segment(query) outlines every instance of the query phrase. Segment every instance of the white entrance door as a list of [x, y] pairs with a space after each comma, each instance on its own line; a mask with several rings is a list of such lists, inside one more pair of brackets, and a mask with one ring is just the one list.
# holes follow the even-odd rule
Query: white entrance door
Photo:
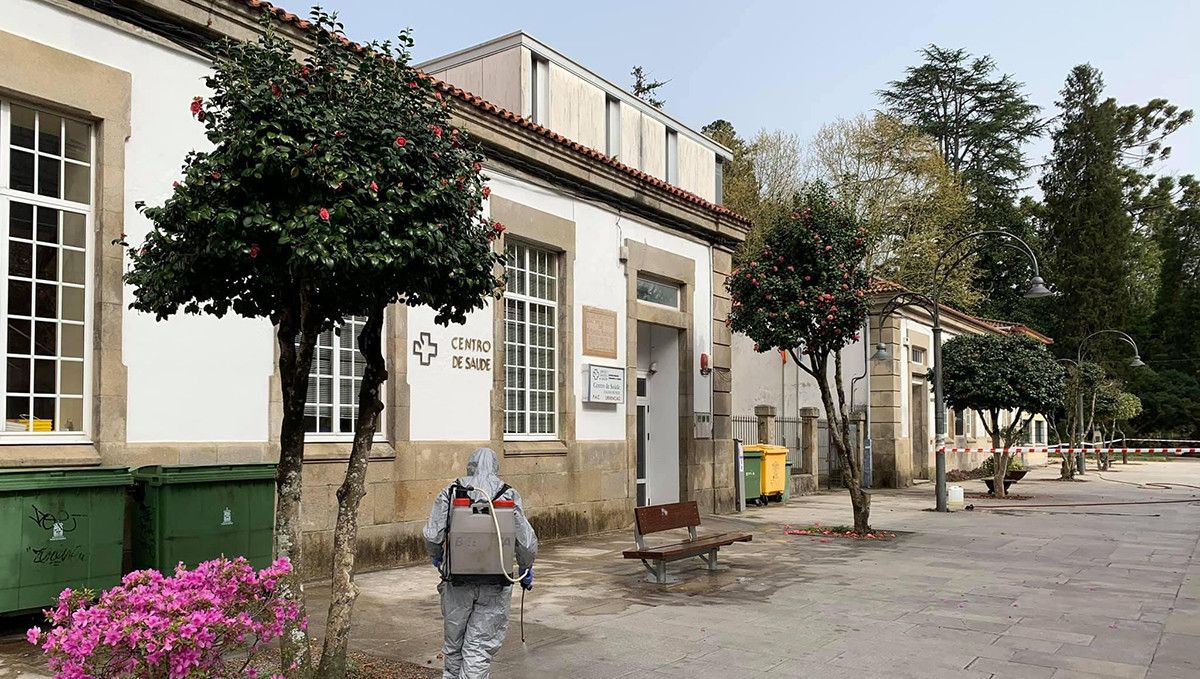
[[639, 439], [645, 446], [644, 471], [639, 469], [639, 478], [645, 478], [646, 495], [643, 499], [647, 505], [678, 502], [680, 498], [679, 411], [680, 389], [679, 358], [679, 331], [674, 328], [638, 322], [638, 373], [646, 375], [644, 411], [641, 396], [638, 403], [639, 421]]

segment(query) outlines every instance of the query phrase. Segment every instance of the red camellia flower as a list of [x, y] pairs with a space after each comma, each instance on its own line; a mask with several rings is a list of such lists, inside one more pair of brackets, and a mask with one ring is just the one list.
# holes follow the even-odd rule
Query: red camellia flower
[[214, 171], [210, 173], [213, 180], [219, 180], [222, 176], [220, 172], [218, 171]]
[[377, 183], [373, 180], [372, 180], [369, 185], [372, 192], [378, 192], [379, 188]]
[[490, 195], [491, 191], [490, 187], [485, 186], [482, 190], [482, 195], [484, 199], [487, 199]]
[[179, 182], [177, 181], [173, 181], [172, 183], [172, 187], [174, 188], [178, 188], [179, 186]]
[[830, 245], [826, 245], [825, 247], [825, 251], [828, 252], [832, 250], [832, 246]]
[[473, 169], [476, 173], [481, 172], [482, 168], [481, 163], [477, 162], [476, 162], [472, 165]]
[[330, 213], [325, 207], [321, 207], [318, 212], [320, 218], [325, 221], [329, 221], [330, 217]]
[[336, 138], [345, 138], [348, 134], [344, 131], [342, 130], [338, 130], [334, 132], [335, 139]]
[[198, 96], [194, 97], [190, 105], [190, 110], [193, 115], [197, 115], [201, 112], [203, 99]]
[[437, 125], [431, 125], [430, 128], [434, 134], [436, 138], [441, 138], [443, 133], [441, 126]]
[[307, 77], [311, 73], [311, 69], [307, 64], [300, 69], [300, 76]]
[[397, 136], [395, 140], [396, 146], [403, 148], [407, 143], [407, 139], [403, 136]]
[[249, 249], [249, 255], [251, 259], [255, 259], [259, 255], [260, 251], [260, 246], [257, 244], [252, 244]]
[[493, 230], [495, 234], [499, 234], [504, 232], [506, 227], [500, 222], [494, 222], [493, 225]]
[[414, 89], [418, 87], [418, 83], [414, 81], [410, 81], [407, 86]]
[[271, 92], [274, 97], [279, 97], [282, 95], [282, 91], [277, 84], [271, 84], [270, 88]]

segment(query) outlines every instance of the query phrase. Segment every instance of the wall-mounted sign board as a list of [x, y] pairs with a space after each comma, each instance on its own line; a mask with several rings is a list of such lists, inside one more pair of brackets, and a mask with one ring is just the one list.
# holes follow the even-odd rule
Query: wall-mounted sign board
[[586, 402], [592, 403], [621, 404], [625, 402], [625, 370], [621, 368], [588, 364], [586, 368], [587, 385], [586, 394]]
[[617, 349], [617, 315], [615, 311], [584, 305], [582, 309], [583, 351], [584, 355], [614, 359], [618, 358]]

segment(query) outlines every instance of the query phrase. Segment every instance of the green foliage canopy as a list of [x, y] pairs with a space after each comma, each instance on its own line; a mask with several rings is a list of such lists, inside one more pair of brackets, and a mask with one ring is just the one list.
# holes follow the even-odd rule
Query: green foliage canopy
[[1030, 337], [1018, 335], [965, 334], [957, 336], [944, 343], [942, 350], [943, 388], [947, 404], [957, 410], [970, 409], [991, 417], [990, 427], [987, 416], [983, 418], [985, 426], [994, 438], [998, 432], [998, 415], [1004, 411], [1018, 411], [1003, 438], [1008, 439], [1019, 429], [1021, 414], [1050, 413], [1060, 404], [1064, 387], [1064, 369], [1044, 347]]
[[732, 329], [753, 338], [760, 350], [795, 350], [824, 357], [852, 342], [866, 315], [865, 290], [869, 281], [862, 265], [866, 250], [866, 229], [860, 226], [849, 208], [833, 199], [827, 186], [818, 182], [805, 187], [794, 199], [791, 212], [764, 226], [755, 251], [746, 253], [726, 283], [733, 303], [728, 322]]
[[266, 317], [279, 324], [282, 315], [305, 316], [305, 330], [329, 328], [346, 317], [394, 301], [433, 306], [440, 322], [460, 321], [498, 288], [492, 242], [502, 228], [480, 217], [484, 190], [480, 152], [449, 121], [448, 104], [432, 83], [409, 65], [409, 36], [359, 52], [341, 38], [339, 26], [327, 15], [315, 12], [314, 51], [302, 64], [294, 60], [293, 45], [268, 28], [259, 42], [222, 44], [212, 74], [205, 80], [212, 96], [191, 102], [192, 113], [204, 127], [212, 148], [187, 154], [182, 177], [162, 206], [138, 206], [154, 226], [143, 242], [132, 247], [126, 280], [134, 289], [133, 308], [165, 318], [177, 312]]

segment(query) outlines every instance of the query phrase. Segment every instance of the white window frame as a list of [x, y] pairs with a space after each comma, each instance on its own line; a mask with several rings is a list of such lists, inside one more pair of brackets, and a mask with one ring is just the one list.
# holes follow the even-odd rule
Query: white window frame
[[925, 363], [926, 350], [922, 347], [915, 346], [911, 346], [910, 349], [911, 354], [910, 357], [911, 362], [915, 364], [924, 365]]
[[605, 112], [606, 128], [606, 154], [611, 158], [618, 158], [621, 151], [621, 104], [619, 99], [607, 95]]
[[[684, 286], [678, 283], [644, 275], [639, 275], [635, 284], [635, 298], [638, 303], [645, 304], [660, 308], [678, 311], [683, 308], [684, 298]], [[674, 289], [677, 295], [677, 303], [674, 305], [644, 299], [637, 295], [638, 291], [638, 286], [642, 281]]]
[[[346, 332], [351, 326], [343, 324], [333, 330], [332, 364], [334, 368], [332, 395], [333, 423], [339, 421], [339, 415], [342, 404], [340, 399], [342, 379], [340, 357], [342, 342], [348, 338]], [[339, 443], [353, 440], [355, 432], [352, 428], [349, 432], [305, 432], [305, 440], [309, 443]], [[380, 396], [384, 409], [379, 418], [376, 432], [373, 441], [386, 441], [386, 391], [382, 384]], [[387, 347], [387, 325], [386, 318], [382, 331], [383, 347]], [[309, 374], [310, 382], [317, 377], [310, 365]], [[318, 349], [314, 348], [313, 362], [317, 360]], [[353, 392], [353, 398], [357, 400], [358, 392], [356, 388]], [[309, 404], [306, 397], [305, 409]]]
[[[504, 441], [560, 441], [560, 412], [563, 396], [558, 386], [560, 352], [564, 350], [562, 346], [560, 320], [558, 316], [560, 292], [559, 288], [561, 271], [559, 253], [551, 249], [517, 241], [510, 241], [508, 246], [526, 249], [525, 265], [521, 269], [529, 276], [528, 260], [531, 253], [546, 254], [554, 265], [550, 275], [550, 283], [554, 290], [554, 300], [529, 295], [528, 280], [525, 287], [526, 293], [513, 292], [511, 282], [506, 287], [503, 299], [503, 323], [504, 363], [505, 379], [502, 432]], [[531, 433], [530, 419], [535, 413], [530, 406], [532, 394], [536, 391], [532, 386], [533, 365], [530, 359], [533, 347], [530, 341], [529, 329], [533, 327], [529, 311], [531, 304], [548, 307], [550, 317], [554, 324], [550, 334], [553, 343], [554, 359], [550, 366], [550, 376], [554, 398], [552, 417], [552, 432]], [[509, 319], [508, 314], [509, 300], [525, 304], [524, 377], [525, 409], [521, 411], [509, 411], [508, 406], [508, 392], [507, 375], [509, 368], [507, 357], [509, 341], [507, 335]], [[517, 412], [524, 418], [524, 432], [507, 432], [509, 412]], [[506, 264], [506, 272], [512, 268]]]
[[[6, 368], [3, 377], [4, 397], [0, 404], [0, 422], [7, 423], [8, 273], [11, 203], [15, 201], [32, 205], [83, 214], [85, 227], [84, 278], [83, 367], [82, 421], [78, 432], [56, 432], [0, 431], [0, 445], [27, 444], [45, 445], [90, 443], [92, 431], [94, 297], [95, 293], [94, 262], [95, 243], [94, 232], [94, 218], [97, 189], [95, 184], [97, 159], [96, 148], [96, 130], [94, 122], [62, 114], [52, 108], [16, 102], [20, 106], [85, 124], [89, 127], [89, 204], [42, 196], [37, 193], [37, 155], [35, 151], [35, 179], [32, 193], [10, 189], [11, 109], [12, 99], [0, 97], [0, 263], [0, 323], [0, 357], [4, 358]], [[56, 363], [62, 352], [61, 285], [59, 285], [57, 354]], [[61, 380], [61, 367], [56, 367], [56, 381]], [[60, 185], [65, 191], [65, 184], [60, 173]], [[35, 146], [40, 131], [35, 128]], [[69, 160], [63, 157], [61, 169]], [[60, 256], [58, 266], [61, 273], [62, 260]]]
[[723, 197], [724, 183], [724, 177], [725, 163], [724, 159], [718, 156], [715, 162], [715, 193], [713, 202], [718, 205], [724, 205]]
[[677, 131], [673, 129], [667, 128], [665, 141], [666, 151], [665, 160], [666, 164], [665, 173], [664, 172], [666, 182], [673, 185], [679, 185], [679, 167], [678, 148], [679, 136]]
[[535, 53], [531, 53], [530, 92], [531, 99], [530, 118], [534, 123], [544, 126], [548, 125], [549, 103], [549, 61]]

